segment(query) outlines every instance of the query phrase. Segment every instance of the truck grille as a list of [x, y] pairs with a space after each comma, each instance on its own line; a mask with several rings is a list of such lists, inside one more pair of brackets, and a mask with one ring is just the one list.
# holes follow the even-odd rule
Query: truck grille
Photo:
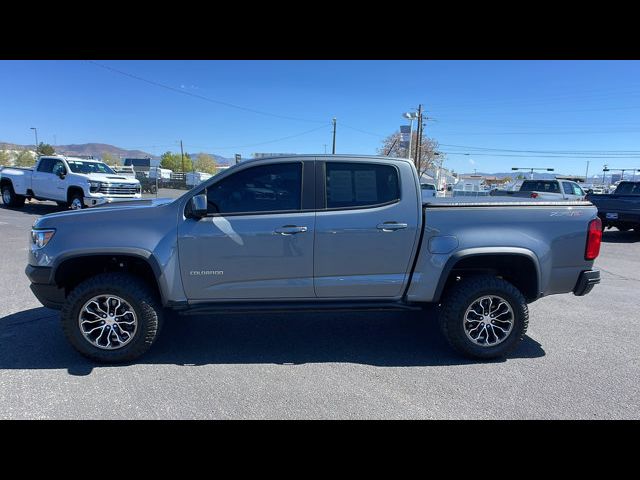
[[123, 184], [112, 183], [108, 184], [102, 184], [100, 187], [99, 192], [108, 195], [134, 195], [140, 192], [140, 186], [133, 184]]

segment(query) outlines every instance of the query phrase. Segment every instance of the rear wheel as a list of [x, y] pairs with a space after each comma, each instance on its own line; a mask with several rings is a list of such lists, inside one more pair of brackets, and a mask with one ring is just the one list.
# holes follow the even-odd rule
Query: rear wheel
[[85, 356], [97, 361], [114, 363], [134, 360], [142, 355], [151, 347], [158, 335], [162, 321], [162, 308], [155, 293], [140, 278], [124, 273], [104, 273], [91, 278], [78, 285], [69, 295], [61, 312], [62, 327], [66, 337], [75, 349]]
[[26, 197], [15, 193], [11, 184], [7, 182], [7, 184], [2, 185], [1, 189], [3, 204], [8, 207], [12, 207], [19, 208], [23, 206], [25, 202]]
[[440, 318], [440, 325], [443, 333], [452, 347], [466, 356], [484, 359], [503, 357], [516, 347], [526, 332], [528, 325], [528, 309], [526, 300], [520, 291], [506, 280], [487, 275], [466, 278], [453, 286], [447, 295]]

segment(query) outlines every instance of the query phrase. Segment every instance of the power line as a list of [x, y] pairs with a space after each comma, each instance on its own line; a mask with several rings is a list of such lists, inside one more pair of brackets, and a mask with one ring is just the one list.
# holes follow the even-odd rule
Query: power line
[[506, 149], [485, 147], [481, 147], [462, 145], [446, 144], [440, 143], [441, 146], [460, 148], [477, 150], [506, 152], [525, 153], [542, 153], [565, 154], [589, 154], [596, 153], [609, 154], [613, 153], [618, 154], [640, 153], [640, 150], [585, 150], [579, 151], [557, 150], [536, 150]]
[[208, 102], [226, 106], [228, 107], [263, 115], [290, 120], [314, 123], [323, 123], [326, 121], [306, 119], [276, 114], [255, 109], [242, 106], [219, 100], [214, 99], [198, 94], [174, 87], [155, 81], [151, 80], [90, 60], [87, 60], [87, 62], [127, 77], [156, 86], [178, 93], [203, 100]]
[[465, 152], [442, 151], [449, 155], [481, 156], [499, 157], [522, 158], [550, 158], [565, 159], [569, 160], [574, 159], [615, 159], [619, 160], [627, 158], [631, 159], [640, 158], [640, 154], [635, 154], [624, 156], [597, 156], [575, 155], [571, 156], [561, 155], [533, 155], [511, 154], [490, 153], [472, 152], [473, 153]]
[[242, 148], [256, 146], [270, 143], [274, 143], [285, 140], [305, 135], [322, 129], [326, 128], [328, 124], [326, 124], [319, 127], [296, 134], [272, 140], [261, 142], [243, 145], [239, 145], [223, 147], [205, 147], [212, 150], [222, 150], [229, 149]]

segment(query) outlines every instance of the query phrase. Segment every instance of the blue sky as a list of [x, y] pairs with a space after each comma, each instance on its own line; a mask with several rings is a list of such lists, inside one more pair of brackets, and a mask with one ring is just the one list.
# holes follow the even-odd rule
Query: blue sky
[[[640, 61], [113, 61], [99, 60], [94, 63], [83, 61], [0, 61], [0, 142], [33, 143], [32, 125], [38, 128], [39, 140], [61, 144], [99, 142], [160, 154], [167, 150], [179, 151], [178, 140], [182, 139], [187, 152], [205, 151], [231, 157], [237, 152], [248, 158], [253, 152], [322, 153], [331, 149], [331, 117], [337, 117], [337, 153], [375, 154], [382, 138], [406, 122], [400, 115], [422, 102], [429, 116], [424, 133], [437, 140], [447, 155], [445, 165], [459, 172], [509, 170], [514, 166], [553, 167], [565, 173], [584, 174], [588, 159], [591, 172], [601, 171], [605, 162], [611, 168], [640, 168]], [[178, 92], [185, 92], [209, 99], [196, 98]]]

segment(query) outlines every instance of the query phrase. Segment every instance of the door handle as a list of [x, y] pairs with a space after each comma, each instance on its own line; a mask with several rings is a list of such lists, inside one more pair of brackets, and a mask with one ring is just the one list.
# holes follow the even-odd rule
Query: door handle
[[275, 229], [275, 233], [277, 233], [283, 235], [291, 235], [299, 233], [302, 233], [307, 231], [307, 227], [305, 226], [286, 225]]
[[377, 229], [381, 230], [385, 232], [390, 232], [398, 230], [405, 229], [408, 227], [408, 223], [387, 222], [382, 223], [377, 225]]

